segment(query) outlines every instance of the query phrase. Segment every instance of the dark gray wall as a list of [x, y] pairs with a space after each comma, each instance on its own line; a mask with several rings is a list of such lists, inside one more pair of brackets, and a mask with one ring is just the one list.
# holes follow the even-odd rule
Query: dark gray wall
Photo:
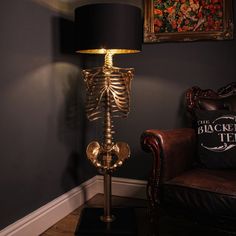
[[[87, 68], [102, 63], [102, 57], [91, 56], [82, 58], [69, 54], [65, 54], [60, 45], [60, 14], [30, 0], [1, 0], [0, 26], [1, 34], [0, 40], [1, 52], [0, 107], [1, 111], [0, 122], [0, 174], [0, 229], [43, 205], [89, 178], [96, 173], [86, 160], [84, 153], [84, 146], [90, 141], [101, 135], [100, 122], [88, 123], [85, 118], [84, 109], [84, 87], [80, 74], [80, 61], [86, 64]], [[141, 179], [146, 179], [151, 165], [151, 158], [140, 149], [139, 139], [143, 130], [152, 128], [167, 129], [186, 126], [183, 122], [182, 101], [183, 94], [186, 89], [194, 85], [204, 88], [218, 88], [231, 82], [235, 81], [236, 56], [236, 40], [217, 42], [171, 43], [143, 45], [143, 50], [140, 54], [132, 55], [115, 56], [115, 65], [135, 68], [135, 78], [132, 83], [132, 92], [131, 111], [128, 119], [115, 121], [116, 134], [114, 139], [128, 142], [132, 150], [132, 158], [114, 175], [122, 177]], [[141, 7], [141, 1], [128, 1]], [[105, 1], [109, 2], [125, 2], [123, 1]], [[90, 1], [80, 1], [84, 4]]]
[[61, 45], [61, 38], [62, 16], [58, 13], [48, 9], [29, 0], [2, 0], [0, 10], [0, 45], [1, 49], [0, 78], [0, 185], [1, 192], [0, 197], [0, 229], [4, 227], [52, 200], [94, 175], [94, 171], [84, 157], [83, 145], [86, 134], [86, 122], [84, 118], [83, 98], [80, 75], [80, 56], [62, 53], [71, 51], [65, 45]]

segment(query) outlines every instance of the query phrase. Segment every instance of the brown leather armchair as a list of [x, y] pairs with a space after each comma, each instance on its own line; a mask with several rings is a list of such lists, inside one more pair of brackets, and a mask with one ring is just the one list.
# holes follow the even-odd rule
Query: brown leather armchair
[[[182, 128], [173, 130], [158, 130], [150, 129], [145, 131], [141, 137], [141, 144], [144, 151], [152, 153], [153, 159], [153, 164], [147, 187], [147, 194], [151, 216], [159, 214], [163, 208], [166, 212], [179, 217], [181, 215], [200, 223], [207, 224], [221, 228], [229, 229], [234, 231], [236, 227], [236, 169], [211, 169], [203, 168], [197, 164], [197, 138], [194, 128]], [[196, 108], [208, 110], [228, 109], [236, 112], [236, 81], [220, 89], [216, 92], [212, 90], [203, 90], [198, 87], [193, 87], [187, 90], [185, 97], [187, 112], [192, 121], [193, 113]]]

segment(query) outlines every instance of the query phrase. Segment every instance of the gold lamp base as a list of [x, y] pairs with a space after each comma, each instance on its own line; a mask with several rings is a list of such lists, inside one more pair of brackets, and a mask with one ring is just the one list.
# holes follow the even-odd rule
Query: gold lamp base
[[83, 76], [86, 84], [87, 96], [86, 112], [87, 116], [90, 121], [96, 120], [102, 118], [104, 121], [104, 137], [103, 142], [93, 141], [87, 146], [86, 154], [91, 163], [104, 175], [104, 214], [99, 218], [104, 222], [112, 222], [116, 219], [111, 213], [111, 174], [127, 160], [130, 156], [130, 149], [128, 144], [123, 142], [113, 142], [113, 132], [112, 117], [126, 117], [129, 112], [130, 90], [131, 81], [133, 77], [134, 70], [130, 68], [126, 69], [114, 67], [112, 61], [113, 51], [107, 50], [105, 56], [105, 62], [103, 67], [88, 69], [83, 71]]
[[102, 215], [101, 217], [100, 215], [100, 220], [104, 222], [108, 222], [106, 223], [112, 222], [117, 218], [113, 215], [106, 216]]

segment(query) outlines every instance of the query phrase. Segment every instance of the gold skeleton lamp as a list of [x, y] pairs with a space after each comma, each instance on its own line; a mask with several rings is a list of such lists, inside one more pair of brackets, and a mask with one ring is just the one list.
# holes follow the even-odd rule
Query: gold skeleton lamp
[[104, 120], [104, 137], [102, 142], [92, 141], [88, 146], [86, 152], [88, 158], [91, 162], [104, 176], [104, 210], [103, 215], [99, 218], [104, 222], [111, 222], [115, 220], [115, 216], [111, 214], [111, 175], [114, 170], [123, 164], [124, 161], [130, 157], [130, 149], [127, 143], [121, 142], [113, 142], [112, 117], [125, 117], [129, 114], [130, 92], [131, 81], [135, 70], [131, 68], [119, 68], [113, 66], [113, 55], [117, 54], [138, 53], [141, 49], [142, 39], [141, 10], [135, 6], [124, 4], [92, 4], [79, 7], [75, 10], [75, 20], [77, 40], [77, 52], [81, 53], [98, 54], [105, 54], [105, 61], [103, 67], [89, 69], [83, 70], [83, 77], [86, 83], [87, 95], [86, 111], [88, 119], [92, 121], [100, 118]]
[[[112, 117], [116, 116], [118, 117], [127, 116], [129, 111], [130, 89], [130, 83], [133, 76], [133, 69], [122, 69], [113, 67], [111, 59], [112, 55], [109, 49], [105, 56], [105, 63], [103, 67], [89, 70], [84, 70], [83, 75], [85, 79], [87, 90], [87, 106], [86, 110], [88, 119], [92, 121], [100, 118], [104, 118], [104, 139], [102, 145], [97, 142], [91, 142], [87, 148], [87, 157], [93, 164], [103, 172], [115, 170], [118, 166], [122, 165], [123, 161], [129, 157], [130, 153], [128, 144], [121, 142], [113, 144], [112, 135]], [[107, 57], [111, 57], [107, 62]], [[102, 160], [98, 158], [102, 156]]]

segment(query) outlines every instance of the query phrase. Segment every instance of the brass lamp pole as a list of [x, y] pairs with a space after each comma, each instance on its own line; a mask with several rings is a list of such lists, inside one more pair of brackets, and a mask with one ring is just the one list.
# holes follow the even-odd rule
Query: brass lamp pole
[[121, 142], [114, 142], [113, 137], [114, 132], [112, 122], [112, 117], [126, 117], [130, 109], [130, 89], [131, 83], [134, 73], [134, 69], [130, 68], [119, 68], [113, 66], [113, 55], [117, 54], [138, 53], [141, 49], [142, 38], [141, 15], [141, 10], [135, 6], [123, 4], [106, 3], [108, 4], [92, 4], [79, 7], [75, 10], [75, 22], [77, 38], [77, 52], [81, 53], [98, 54], [105, 54], [104, 66], [81, 71], [86, 85], [87, 96], [86, 107], [87, 118], [91, 121], [103, 118], [104, 124], [103, 140], [100, 144], [98, 141], [91, 141], [87, 147], [86, 153], [88, 158], [104, 177], [104, 212], [100, 217], [101, 221], [106, 223], [113, 222], [116, 218], [111, 211], [111, 175], [130, 156], [130, 149], [127, 143]]

